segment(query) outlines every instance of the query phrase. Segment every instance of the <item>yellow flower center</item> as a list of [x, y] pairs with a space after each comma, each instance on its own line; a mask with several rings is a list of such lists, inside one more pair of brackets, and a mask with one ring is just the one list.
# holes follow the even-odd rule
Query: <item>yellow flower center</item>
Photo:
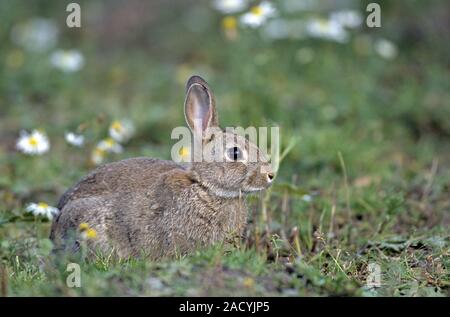
[[118, 131], [122, 130], [122, 125], [119, 121], [115, 121], [111, 124], [111, 128]]
[[236, 29], [237, 25], [237, 21], [235, 17], [230, 16], [226, 16], [228, 17], [223, 18], [222, 23], [223, 28], [227, 30], [232, 30]]
[[95, 239], [97, 237], [97, 233], [95, 229], [89, 228], [86, 232], [86, 237], [89, 239]]
[[110, 147], [114, 146], [115, 142], [112, 138], [109, 138], [105, 140], [106, 145]]
[[251, 277], [246, 277], [243, 281], [243, 283], [244, 287], [248, 288], [252, 288], [253, 287], [255, 283], [254, 279], [250, 278]]
[[321, 19], [317, 22], [319, 22], [319, 25], [322, 30], [324, 30], [328, 28], [329, 24], [329, 22], [325, 19]]
[[95, 147], [94, 152], [93, 154], [99, 156], [104, 156], [105, 154], [105, 150], [104, 150], [100, 148], [96, 148]]
[[179, 151], [179, 155], [184, 158], [188, 156], [189, 154], [189, 148], [185, 147], [181, 147]]
[[88, 229], [89, 229], [89, 227], [88, 223], [80, 223], [79, 228], [80, 231], [84, 231]]
[[39, 202], [38, 205], [39, 208], [41, 208], [45, 209], [49, 207], [49, 205], [48, 204], [43, 202]]
[[38, 140], [37, 138], [33, 136], [34, 137], [30, 137], [28, 141], [29, 145], [34, 147], [38, 145]]
[[72, 58], [72, 54], [69, 52], [64, 52], [62, 58], [62, 62], [65, 64], [67, 64], [71, 62]]
[[261, 16], [263, 13], [263, 11], [261, 7], [259, 6], [255, 6], [250, 9], [250, 10], [254, 15]]

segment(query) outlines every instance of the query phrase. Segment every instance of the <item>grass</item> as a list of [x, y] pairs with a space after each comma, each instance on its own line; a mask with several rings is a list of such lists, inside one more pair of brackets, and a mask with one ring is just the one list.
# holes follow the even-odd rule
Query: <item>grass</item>
[[[0, 49], [0, 221], [1, 296], [139, 296], [144, 295], [231, 296], [448, 296], [450, 291], [450, 217], [449, 182], [450, 176], [448, 44], [436, 38], [436, 30], [426, 22], [433, 10], [448, 13], [446, 1], [437, 1], [431, 6], [412, 1], [408, 6], [385, 2], [384, 28], [357, 32], [350, 43], [342, 45], [314, 40], [273, 42], [262, 40], [257, 31], [242, 30], [239, 40], [228, 43], [219, 31], [219, 16], [209, 12], [209, 27], [181, 34], [189, 25], [191, 16], [206, 14], [200, 7], [175, 6], [172, 11], [164, 11], [156, 18], [158, 28], [139, 28], [135, 38], [108, 31], [102, 33], [88, 22], [81, 32], [61, 28], [62, 47], [77, 47], [85, 53], [86, 65], [79, 73], [65, 74], [48, 66], [48, 55], [26, 52], [10, 41], [10, 31], [16, 23], [37, 15], [51, 16], [62, 22], [64, 11], [58, 4], [39, 6], [37, 2], [27, 6], [11, 5], [8, 14], [0, 8], [0, 37], [5, 44]], [[274, 186], [264, 194], [250, 198], [249, 223], [244, 239], [232, 247], [218, 245], [185, 257], [158, 263], [135, 259], [118, 263], [105, 257], [91, 264], [80, 258], [75, 260], [81, 264], [81, 288], [66, 287], [68, 259], [53, 259], [48, 238], [50, 223], [23, 213], [26, 204], [33, 201], [56, 202], [65, 189], [94, 167], [88, 163], [89, 153], [97, 142], [106, 136], [109, 123], [116, 118], [129, 117], [135, 122], [137, 133], [122, 153], [108, 156], [107, 162], [135, 156], [170, 158], [170, 129], [184, 123], [182, 109], [185, 79], [195, 72], [204, 76], [215, 91], [222, 126], [280, 126], [284, 154]], [[50, 137], [52, 149], [42, 156], [30, 157], [16, 151], [15, 145], [20, 129], [43, 128]], [[395, 60], [384, 60], [371, 50], [364, 50], [366, 40], [380, 36], [389, 37], [397, 42], [399, 54]], [[64, 131], [80, 131], [86, 136], [87, 145], [79, 150], [64, 142]], [[381, 272], [381, 287], [371, 288], [365, 284], [375, 264]], [[408, 32], [413, 16], [421, 17], [416, 24], [422, 37], [415, 41]], [[313, 60], [307, 63], [299, 61], [299, 49], [304, 47], [313, 51]], [[6, 62], [18, 50], [24, 55], [21, 65]], [[113, 8], [102, 7], [114, 20]]]

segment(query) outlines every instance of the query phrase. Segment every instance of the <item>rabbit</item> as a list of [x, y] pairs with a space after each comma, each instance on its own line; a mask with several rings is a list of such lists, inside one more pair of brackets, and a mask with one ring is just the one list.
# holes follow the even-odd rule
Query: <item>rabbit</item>
[[[194, 137], [202, 146], [202, 154], [213, 155], [219, 153], [225, 157], [223, 161], [200, 161], [190, 160], [186, 163], [181, 163], [144, 157], [131, 158], [103, 165], [94, 170], [62, 195], [57, 206], [60, 212], [53, 220], [50, 236], [57, 250], [76, 252], [84, 240], [91, 254], [112, 254], [118, 258], [145, 257], [155, 260], [185, 255], [195, 250], [242, 236], [247, 220], [246, 195], [264, 190], [270, 186], [274, 178], [274, 174], [266, 155], [254, 144], [240, 135], [219, 129], [214, 95], [205, 80], [198, 76], [193, 76], [187, 81], [184, 109], [186, 122]], [[82, 240], [79, 225], [86, 222], [97, 234], [95, 238]], [[251, 162], [246, 159], [251, 149], [257, 154], [258, 159]], [[226, 142], [215, 142], [219, 135]], [[216, 134], [212, 135], [207, 132], [214, 127]]]

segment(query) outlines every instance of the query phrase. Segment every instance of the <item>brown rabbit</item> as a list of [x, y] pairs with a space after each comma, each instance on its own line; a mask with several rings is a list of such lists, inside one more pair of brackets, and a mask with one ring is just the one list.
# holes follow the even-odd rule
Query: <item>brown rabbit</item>
[[[244, 195], [249, 193], [263, 190], [271, 184], [274, 175], [265, 156], [256, 146], [245, 138], [236, 134], [215, 129], [215, 134], [206, 133], [212, 128], [218, 128], [218, 119], [213, 95], [206, 82], [198, 76], [193, 76], [188, 80], [185, 104], [185, 118], [196, 140], [200, 140], [203, 155], [222, 155], [225, 161], [191, 161], [184, 164], [144, 157], [127, 159], [117, 162], [106, 164], [96, 169], [67, 191], [61, 198], [58, 204], [60, 212], [53, 222], [50, 237], [58, 250], [77, 250], [80, 242], [79, 227], [80, 223], [86, 223], [97, 232], [97, 238], [86, 240], [90, 249], [105, 254], [113, 254], [121, 258], [144, 255], [152, 259], [182, 255], [199, 248], [223, 241], [234, 235], [242, 235], [246, 223], [247, 213]], [[257, 154], [258, 160], [250, 161], [247, 154], [251, 151]], [[225, 142], [217, 142], [221, 137]]]

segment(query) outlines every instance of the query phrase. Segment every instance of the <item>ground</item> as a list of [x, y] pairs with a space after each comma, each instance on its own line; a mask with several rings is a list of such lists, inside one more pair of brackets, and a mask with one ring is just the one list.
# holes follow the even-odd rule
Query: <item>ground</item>
[[[385, 11], [382, 29], [355, 31], [350, 41], [344, 44], [314, 39], [286, 39], [271, 41], [263, 38], [257, 30], [239, 29], [239, 39], [228, 39], [220, 30], [221, 15], [208, 8], [179, 6], [143, 22], [134, 2], [128, 7], [103, 8], [98, 19], [101, 23], [85, 22], [82, 31], [64, 28], [65, 10], [59, 4], [27, 3], [19, 1], [5, 10], [0, 4], [0, 37], [5, 44], [0, 49], [0, 221], [1, 296], [121, 296], [126, 295], [249, 296], [450, 296], [450, 152], [448, 43], [442, 39], [449, 34], [442, 27], [448, 19], [448, 3], [436, 0], [431, 6], [417, 1], [403, 6], [390, 1], [381, 3]], [[280, 126], [282, 158], [274, 185], [269, 191], [250, 198], [249, 223], [245, 237], [233, 246], [217, 246], [177, 259], [158, 262], [136, 259], [118, 262], [107, 258], [87, 263], [82, 256], [76, 260], [81, 266], [81, 288], [67, 287], [66, 259], [51, 257], [50, 222], [24, 212], [29, 203], [42, 201], [54, 206], [65, 190], [95, 166], [88, 159], [97, 142], [107, 136], [109, 123], [125, 117], [133, 122], [136, 132], [121, 153], [107, 155], [106, 162], [140, 155], [170, 159], [171, 129], [184, 124], [183, 111], [184, 83], [191, 74], [199, 74], [206, 78], [215, 92], [222, 126]], [[37, 16], [54, 18], [60, 26], [60, 47], [83, 51], [85, 66], [77, 72], [63, 72], [50, 66], [47, 53], [31, 53], [11, 40], [13, 26]], [[51, 142], [51, 149], [42, 155], [28, 156], [15, 149], [20, 130], [44, 129]], [[384, 58], [374, 51], [372, 44], [378, 38], [388, 38], [397, 46], [396, 57]], [[81, 148], [70, 146], [63, 138], [67, 130], [85, 134], [86, 144]], [[126, 31], [118, 30], [101, 24], [116, 20]], [[126, 19], [128, 11], [133, 11], [135, 19]]]

